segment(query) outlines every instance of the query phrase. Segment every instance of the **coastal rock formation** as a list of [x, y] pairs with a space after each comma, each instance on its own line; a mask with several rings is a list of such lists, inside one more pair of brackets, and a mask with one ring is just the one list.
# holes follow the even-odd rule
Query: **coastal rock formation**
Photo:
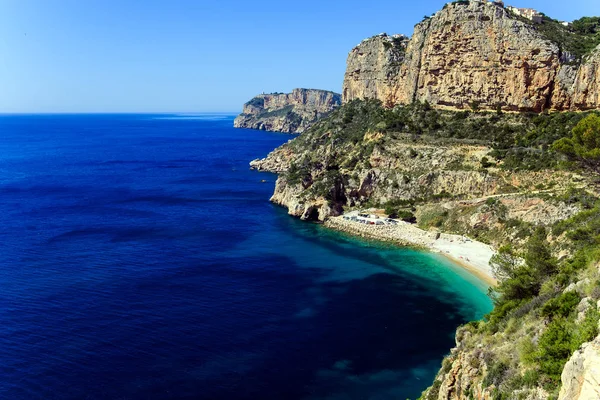
[[341, 96], [333, 92], [313, 89], [295, 89], [290, 93], [286, 94], [280, 93], [258, 95], [248, 102], [244, 104], [242, 113], [234, 121], [234, 127], [291, 133], [300, 133], [304, 131], [318, 120], [329, 113], [341, 104]]
[[600, 335], [594, 341], [584, 344], [580, 349], [575, 352], [565, 366], [561, 375], [562, 386], [558, 400], [591, 400], [600, 398]]
[[401, 35], [389, 36], [385, 33], [364, 40], [349, 53], [343, 91], [344, 101], [348, 101], [357, 98], [377, 98], [386, 101], [394, 101], [396, 95], [395, 89], [399, 84], [400, 71], [409, 40], [406, 36]]
[[[561, 203], [552, 204], [536, 198], [509, 197], [498, 200], [499, 206], [506, 207], [506, 215], [498, 216], [485, 205], [487, 197], [503, 193], [507, 188], [526, 191], [541, 181], [555, 180], [569, 182], [570, 178], [561, 173], [533, 172], [512, 172], [479, 170], [483, 158], [489, 157], [490, 147], [480, 146], [418, 143], [402, 141], [384, 141], [383, 137], [373, 136], [364, 143], [346, 147], [322, 146], [311, 148], [301, 148], [290, 142], [274, 150], [266, 158], [252, 161], [250, 165], [252, 169], [282, 174], [278, 177], [271, 201], [287, 208], [290, 215], [310, 220], [323, 221], [329, 217], [340, 215], [343, 207], [358, 207], [366, 203], [383, 204], [392, 200], [408, 200], [428, 198], [462, 197], [464, 201], [457, 203], [445, 203], [446, 211], [470, 209], [470, 219], [466, 219], [464, 229], [471, 230], [485, 228], [492, 229], [499, 218], [512, 218], [534, 223], [549, 223], [572, 216], [579, 208]], [[290, 182], [289, 169], [309, 159], [321, 160], [317, 168], [304, 171], [300, 180]], [[338, 167], [348, 165], [361, 157], [363, 149], [370, 144], [374, 147], [370, 156], [349, 170]], [[340, 179], [327, 177], [327, 169], [341, 172], [348, 178]], [[427, 207], [423, 207], [416, 215], [432, 211]], [[454, 224], [466, 218], [453, 219]], [[473, 202], [467, 199], [480, 199]]]
[[580, 110], [600, 108], [600, 46], [578, 66], [565, 62], [570, 60], [557, 45], [544, 36], [537, 25], [516, 16], [499, 4], [485, 1], [474, 0], [449, 3], [440, 11], [415, 26], [414, 34], [410, 40], [379, 35], [364, 41], [349, 52], [343, 88], [343, 101], [371, 98], [379, 99], [387, 106], [422, 101], [440, 107], [459, 109], [479, 108], [517, 111]]
[[[484, 262], [500, 280], [496, 309], [484, 319], [466, 324], [457, 331], [456, 346], [444, 360], [432, 386], [421, 395], [422, 400], [519, 399], [534, 400], [599, 399], [600, 338], [597, 330], [600, 293], [600, 269], [589, 260], [597, 260], [598, 172], [561, 157], [551, 149], [558, 138], [568, 137], [585, 117], [585, 113], [522, 113], [518, 111], [583, 110], [600, 108], [600, 47], [592, 50], [600, 37], [593, 38], [576, 56], [567, 52], [562, 36], [556, 44], [550, 39], [555, 32], [571, 34], [560, 23], [544, 17], [538, 24], [512, 14], [500, 1], [458, 0], [416, 25], [413, 37], [380, 35], [365, 40], [350, 52], [343, 87], [343, 105], [302, 134], [271, 152], [265, 159], [252, 161], [251, 168], [279, 174], [271, 201], [287, 208], [289, 214], [305, 220], [325, 222], [325, 226], [357, 235], [402, 244], [411, 243], [449, 253], [436, 245], [441, 239], [477, 241], [488, 245], [491, 253], [499, 249], [493, 266], [489, 257]], [[407, 224], [390, 226], [351, 219], [364, 211], [401, 219]], [[515, 276], [495, 274], [503, 268]]]

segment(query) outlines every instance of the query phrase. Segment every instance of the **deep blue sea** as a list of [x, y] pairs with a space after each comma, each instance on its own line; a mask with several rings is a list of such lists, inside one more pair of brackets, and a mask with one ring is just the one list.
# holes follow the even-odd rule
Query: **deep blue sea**
[[440, 256], [356, 240], [289, 217], [283, 209], [268, 203], [276, 176], [249, 170], [248, 164], [291, 138], [282, 134], [232, 129], [232, 115], [0, 115], [0, 399], [372, 399], [376, 400], [416, 398], [431, 383], [441, 361], [453, 345], [454, 328], [491, 310], [484, 284]]

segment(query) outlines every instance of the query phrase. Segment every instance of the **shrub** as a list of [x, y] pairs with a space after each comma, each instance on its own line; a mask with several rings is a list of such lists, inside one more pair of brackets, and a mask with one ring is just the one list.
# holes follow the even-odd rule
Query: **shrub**
[[546, 232], [544, 227], [538, 227], [527, 243], [524, 258], [526, 263], [533, 269], [535, 276], [539, 283], [541, 283], [548, 277], [554, 274], [558, 271], [558, 262], [556, 258], [552, 256], [550, 249], [549, 244], [546, 240]]
[[526, 336], [517, 344], [517, 349], [519, 356], [520, 361], [525, 365], [536, 365], [536, 347], [530, 337]]
[[567, 318], [579, 303], [581, 299], [579, 295], [575, 291], [570, 291], [548, 301], [542, 308], [541, 312], [543, 316], [551, 318], [560, 317]]
[[560, 376], [564, 365], [572, 353], [572, 344], [573, 338], [567, 322], [564, 318], [558, 318], [549, 324], [546, 330], [541, 336], [539, 342], [539, 347], [537, 357], [539, 361], [540, 371], [547, 375], [553, 382], [558, 383], [560, 380]]
[[401, 219], [406, 222], [412, 223], [416, 223], [416, 218], [414, 214], [410, 211], [404, 210], [402, 210], [397, 213], [397, 217]]
[[505, 376], [509, 369], [509, 367], [503, 360], [498, 362], [494, 363], [489, 366], [487, 373], [484, 378], [482, 384], [483, 382], [484, 387], [488, 387], [492, 385], [498, 385], [504, 381]]
[[596, 162], [600, 160], [600, 117], [595, 114], [590, 114], [576, 125], [573, 129], [571, 138], [563, 138], [555, 142], [552, 147], [556, 151], [590, 162]]
[[538, 371], [536, 370], [528, 370], [523, 374], [521, 382], [523, 386], [530, 388], [534, 388], [538, 386], [540, 381], [540, 375]]
[[488, 158], [487, 157], [483, 157], [480, 162], [482, 168], [486, 169], [493, 166], [495, 164], [491, 162], [490, 162]]

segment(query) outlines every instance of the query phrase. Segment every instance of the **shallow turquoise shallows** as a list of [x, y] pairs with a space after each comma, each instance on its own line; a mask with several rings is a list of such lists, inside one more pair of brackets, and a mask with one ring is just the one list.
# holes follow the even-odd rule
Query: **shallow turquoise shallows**
[[444, 355], [451, 349], [456, 326], [489, 313], [491, 306], [484, 284], [444, 258], [437, 255], [357, 240], [289, 217], [284, 210], [269, 203], [276, 176], [248, 170], [248, 162], [290, 139], [289, 135], [232, 129], [232, 116], [204, 115], [63, 115], [0, 116], [0, 399], [396, 399], [415, 398], [431, 383]]

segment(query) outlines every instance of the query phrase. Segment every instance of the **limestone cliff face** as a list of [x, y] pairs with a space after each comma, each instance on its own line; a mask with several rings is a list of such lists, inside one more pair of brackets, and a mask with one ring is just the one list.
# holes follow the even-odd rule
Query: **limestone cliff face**
[[561, 378], [562, 386], [558, 400], [591, 400], [600, 398], [600, 335], [593, 341], [585, 344], [578, 350], [573, 355], [564, 367]]
[[392, 36], [381, 34], [365, 40], [351, 51], [348, 58], [343, 90], [344, 102], [356, 98], [375, 98], [389, 100], [395, 99], [395, 89], [398, 85], [398, 81], [408, 42], [408, 38], [402, 35]]
[[264, 94], [257, 96], [245, 104], [242, 113], [234, 120], [234, 127], [293, 133], [301, 133], [309, 127], [316, 121], [326, 115], [341, 104], [341, 95], [332, 92], [312, 89], [294, 89], [290, 94]]
[[484, 109], [496, 109], [499, 105], [503, 110], [540, 112], [547, 109], [576, 110], [600, 108], [600, 47], [578, 67], [561, 63], [562, 55], [557, 45], [544, 38], [535, 25], [517, 18], [504, 8], [493, 3], [474, 0], [463, 3], [449, 3], [442, 10], [415, 26], [413, 37], [398, 46], [385, 46], [392, 39], [381, 35], [365, 40], [351, 51], [348, 57], [343, 89], [344, 103], [356, 99], [377, 98], [385, 105], [406, 104], [415, 101], [426, 101], [435, 106], [460, 109], [469, 108], [474, 102]]

